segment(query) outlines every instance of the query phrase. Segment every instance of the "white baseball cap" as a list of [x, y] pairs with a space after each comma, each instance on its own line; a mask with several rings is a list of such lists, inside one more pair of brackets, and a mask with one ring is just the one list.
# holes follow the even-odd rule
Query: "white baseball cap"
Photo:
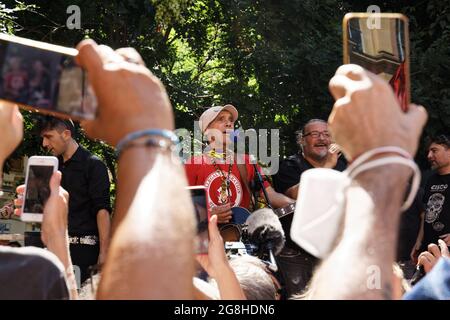
[[236, 121], [238, 117], [238, 112], [236, 108], [232, 105], [228, 104], [224, 106], [215, 106], [208, 109], [201, 114], [199, 121], [199, 125], [202, 132], [204, 132], [211, 122], [213, 122], [220, 112], [224, 110], [228, 111], [232, 114], [233, 118], [233, 121]]

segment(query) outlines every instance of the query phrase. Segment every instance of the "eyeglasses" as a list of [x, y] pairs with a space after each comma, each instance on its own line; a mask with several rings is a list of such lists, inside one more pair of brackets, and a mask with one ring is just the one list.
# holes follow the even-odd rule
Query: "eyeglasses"
[[310, 136], [314, 138], [317, 138], [321, 136], [321, 135], [325, 138], [327, 139], [330, 138], [331, 135], [330, 134], [328, 131], [318, 132], [320, 131], [311, 131], [311, 132], [304, 134], [303, 137]]

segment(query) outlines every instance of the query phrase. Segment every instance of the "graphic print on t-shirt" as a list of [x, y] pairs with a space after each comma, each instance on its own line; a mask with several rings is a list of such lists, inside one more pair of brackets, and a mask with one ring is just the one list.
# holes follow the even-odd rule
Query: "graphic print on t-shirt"
[[450, 233], [450, 174], [439, 175], [438, 173], [430, 175], [425, 186], [425, 191], [423, 200], [426, 207], [424, 221], [424, 237], [422, 243], [423, 244], [421, 250], [427, 250], [428, 244], [432, 243], [437, 244], [440, 236]]
[[[211, 208], [225, 204], [228, 200], [226, 196], [222, 191], [223, 177], [228, 177], [228, 173], [224, 171], [221, 172], [215, 171], [210, 174], [206, 177], [204, 184], [208, 191], [209, 195], [209, 204]], [[231, 206], [239, 206], [242, 200], [243, 192], [241, 184], [238, 178], [232, 173], [230, 173], [229, 182], [230, 180], [230, 190]]]
[[443, 194], [439, 193], [433, 193], [429, 198], [427, 204], [426, 216], [425, 217], [427, 223], [432, 223], [438, 219], [441, 212], [443, 208], [443, 206], [445, 202], [445, 197]]

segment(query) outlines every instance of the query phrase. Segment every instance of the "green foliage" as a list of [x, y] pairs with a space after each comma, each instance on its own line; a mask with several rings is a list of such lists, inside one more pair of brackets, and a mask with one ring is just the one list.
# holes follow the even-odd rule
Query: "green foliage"
[[172, 24], [175, 21], [182, 19], [181, 13], [188, 5], [188, 4], [194, 2], [191, 0], [150, 0], [150, 4], [151, 3], [155, 9], [156, 13], [155, 18], [159, 23], [167, 26]]
[[4, 3], [0, 2], [0, 32], [4, 33], [13, 34], [16, 30], [20, 28], [20, 26], [16, 21], [18, 13], [25, 11], [33, 11], [36, 7], [33, 5], [28, 5], [24, 3], [16, 0], [12, 6], [8, 7]]
[[[351, 11], [365, 11], [369, 5], [378, 5], [382, 12], [403, 12], [409, 17], [411, 38], [411, 80], [413, 101], [426, 105], [430, 115], [426, 133], [448, 130], [450, 123], [450, 91], [449, 87], [450, 35], [450, 3], [441, 0], [418, 1], [401, 0], [397, 1], [349, 0], [345, 1], [281, 0], [115, 0], [109, 1], [62, 0], [58, 1], [35, 1], [35, 8], [7, 13], [12, 17], [2, 23], [20, 25], [17, 35], [67, 46], [74, 46], [86, 36], [115, 48], [126, 46], [135, 47], [141, 54], [149, 69], [163, 80], [175, 110], [177, 127], [193, 130], [193, 123], [206, 107], [219, 104], [232, 103], [238, 107], [243, 128], [280, 128], [282, 143], [281, 157], [296, 151], [293, 132], [310, 118], [327, 118], [333, 103], [327, 88], [329, 80], [342, 60], [341, 22], [345, 13]], [[81, 143], [107, 161], [110, 170], [115, 167], [113, 152], [107, 145], [82, 138]], [[81, 30], [66, 29], [66, 8], [73, 3], [81, 8]], [[42, 152], [31, 133], [31, 126], [26, 118], [26, 137], [18, 152], [23, 154]], [[9, 8], [17, 3], [10, 1]]]
[[192, 126], [192, 121], [200, 115], [204, 108], [217, 104], [232, 103], [239, 108], [241, 122], [244, 127], [268, 128], [282, 128], [283, 154], [293, 152], [296, 148], [294, 141], [293, 132], [310, 117], [319, 117], [326, 118], [332, 106], [331, 98], [327, 91], [327, 83], [340, 61], [340, 20], [343, 14], [341, 10], [334, 6], [340, 2], [330, 1], [290, 1], [196, 1], [184, 14], [185, 22], [174, 25], [175, 31], [170, 39], [177, 49], [177, 59], [173, 67], [169, 68], [172, 73], [169, 92], [176, 109], [185, 112], [177, 118], [179, 124]]

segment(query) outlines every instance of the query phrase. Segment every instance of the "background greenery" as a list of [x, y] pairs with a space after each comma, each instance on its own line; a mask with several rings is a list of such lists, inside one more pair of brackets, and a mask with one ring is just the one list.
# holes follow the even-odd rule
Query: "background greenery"
[[[135, 47], [141, 54], [147, 65], [165, 84], [176, 112], [176, 127], [193, 129], [193, 122], [208, 106], [231, 103], [238, 107], [242, 126], [246, 128], [280, 128], [282, 141], [281, 157], [295, 152], [294, 131], [310, 118], [327, 118], [333, 103], [327, 88], [328, 82], [342, 60], [341, 20], [347, 11], [365, 11], [369, 5], [376, 4], [385, 12], [403, 12], [410, 18], [412, 100], [427, 107], [430, 117], [425, 135], [448, 130], [450, 124], [450, 2], [439, 0], [402, 1], [260, 0], [119, 0], [105, 1], [81, 0], [37, 1], [22, 3], [4, 0], [0, 12], [0, 27], [5, 31], [24, 37], [72, 47], [85, 37], [90, 37], [98, 42], [116, 48], [126, 46]], [[13, 156], [41, 154], [39, 138], [33, 132], [32, 116], [24, 111], [26, 125], [25, 140]], [[113, 152], [106, 144], [90, 141], [81, 134], [82, 143], [105, 160], [113, 173], [115, 164]], [[66, 26], [67, 6], [77, 4], [81, 9], [81, 30], [69, 30]], [[423, 148], [416, 159], [423, 168], [427, 166]]]

